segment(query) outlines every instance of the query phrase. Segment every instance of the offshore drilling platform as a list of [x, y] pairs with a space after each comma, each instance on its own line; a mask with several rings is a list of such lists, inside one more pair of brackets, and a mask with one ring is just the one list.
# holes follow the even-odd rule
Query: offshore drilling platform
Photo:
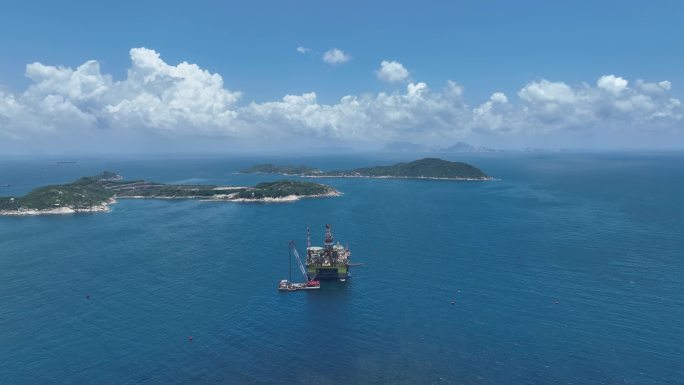
[[338, 279], [343, 282], [352, 275], [349, 274], [349, 262], [351, 255], [349, 251], [349, 247], [343, 247], [338, 241], [336, 245], [333, 242], [332, 230], [329, 225], [325, 225], [325, 240], [323, 247], [317, 246], [311, 246], [311, 234], [308, 227], [306, 230], [306, 272], [310, 279], [325, 280]]
[[[310, 230], [307, 226], [307, 243], [306, 268], [303, 264], [294, 241], [289, 242], [290, 253], [289, 258], [290, 268], [289, 279], [285, 279], [281, 280], [278, 286], [278, 291], [316, 290], [314, 289], [320, 289], [320, 280], [338, 280], [344, 282], [350, 277], [349, 271], [351, 254], [348, 247], [344, 247], [338, 243], [334, 244], [330, 225], [326, 224], [324, 247], [311, 246], [310, 235]], [[293, 255], [305, 281], [306, 282], [292, 282], [292, 265]]]
[[307, 230], [307, 244], [306, 267], [307, 275], [310, 280], [338, 280], [344, 282], [350, 277], [349, 268], [351, 254], [348, 247], [344, 247], [338, 243], [334, 244], [331, 226], [326, 224], [325, 238], [323, 247], [315, 246], [311, 246], [310, 233], [309, 227]]

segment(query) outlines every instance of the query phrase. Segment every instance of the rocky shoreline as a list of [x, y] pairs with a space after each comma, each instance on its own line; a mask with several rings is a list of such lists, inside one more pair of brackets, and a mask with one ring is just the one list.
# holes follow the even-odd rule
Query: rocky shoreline
[[107, 201], [100, 204], [84, 208], [64, 207], [59, 207], [48, 209], [29, 209], [7, 210], [0, 210], [0, 216], [26, 216], [49, 215], [58, 215], [84, 213], [98, 213], [111, 211], [110, 205], [115, 204], [118, 200], [112, 198]]
[[236, 194], [232, 194], [220, 195], [209, 198], [197, 196], [182, 196], [176, 197], [154, 196], [127, 196], [110, 198], [109, 200], [100, 204], [82, 208], [66, 207], [59, 207], [48, 209], [30, 209], [8, 210], [0, 210], [0, 216], [27, 216], [50, 215], [65, 215], [85, 213], [102, 213], [111, 211], [110, 205], [117, 203], [117, 200], [126, 199], [186, 199], [199, 200], [205, 202], [240, 202], [263, 203], [277, 203], [294, 202], [302, 199], [315, 198], [333, 197], [342, 195], [341, 191], [333, 190], [324, 194], [302, 195], [291, 195], [273, 198], [269, 197], [261, 198], [238, 198]]
[[[316, 198], [332, 197], [336, 196], [340, 196], [343, 194], [336, 190], [323, 194], [307, 195], [290, 195], [282, 197], [274, 198], [262, 198], [256, 199], [242, 198], [226, 199], [226, 201], [243, 202], [256, 202], [271, 203], [288, 202], [292, 202], [297, 201], [301, 199]], [[208, 199], [207, 201], [220, 201], [224, 200], [224, 199]]]

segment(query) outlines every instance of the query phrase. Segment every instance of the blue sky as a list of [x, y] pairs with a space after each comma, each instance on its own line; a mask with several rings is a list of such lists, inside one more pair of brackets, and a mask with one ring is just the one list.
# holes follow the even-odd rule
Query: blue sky
[[[462, 140], [494, 145], [507, 143], [575, 147], [600, 147], [617, 141], [627, 147], [643, 144], [663, 148], [682, 138], [682, 107], [671, 101], [682, 99], [684, 52], [683, 2], [671, 1], [648, 2], [454, 1], [388, 2], [346, 1], [334, 4], [318, 1], [258, 1], [240, 2], [198, 1], [178, 3], [121, 1], [110, 3], [87, 1], [53, 2], [7, 1], [0, 16], [0, 89], [6, 105], [0, 104], [0, 140], [31, 151], [46, 135], [67, 142], [76, 125], [90, 134], [121, 135], [151, 143], [158, 134], [161, 143], [216, 138], [233, 142], [243, 140], [256, 143], [265, 134], [356, 142], [405, 141], [433, 143]], [[135, 109], [138, 120], [130, 119], [131, 106], [141, 93], [156, 95], [164, 106], [182, 104], [181, 95], [170, 99], [148, 90], [131, 94], [132, 85], [117, 88], [114, 83], [125, 81], [132, 66], [131, 49], [142, 47], [154, 51], [170, 67], [186, 61], [222, 78], [222, 87], [240, 97], [214, 109], [210, 116], [172, 118], [139, 116], [147, 104]], [[29, 63], [75, 70], [89, 60], [96, 60], [102, 76], [111, 76], [105, 96], [77, 97], [40, 75], [26, 76]], [[92, 117], [71, 125], [68, 114], [33, 119], [49, 95], [66, 98], [69, 105]], [[408, 101], [409, 85], [424, 84], [434, 95], [422, 108]], [[321, 110], [317, 115], [282, 104], [284, 95], [304, 95], [314, 92], [316, 97], [293, 102], [314, 105]], [[408, 75], [390, 81], [379, 74], [382, 61], [398, 63]], [[337, 48], [351, 59], [332, 65], [321, 59], [325, 52]], [[363, 99], [359, 112], [348, 113], [339, 100], [348, 95]], [[548, 92], [568, 92], [555, 84], [569, 85], [572, 96], [547, 99]], [[130, 115], [112, 116], [113, 106], [120, 106], [124, 100]], [[601, 76], [614, 76], [603, 81], [620, 86], [622, 91], [598, 86]], [[431, 117], [420, 117], [412, 108], [431, 110]], [[459, 90], [458, 97], [449, 94], [451, 81]], [[561, 115], [573, 114], [576, 118], [560, 122]], [[240, 110], [254, 101], [259, 109]], [[588, 106], [605, 103], [601, 109], [588, 111]], [[596, 134], [604, 125], [614, 131]], [[380, 92], [397, 98], [380, 100]], [[206, 108], [194, 104], [193, 109], [206, 113]], [[393, 111], [377, 110], [392, 103]], [[40, 94], [30, 88], [42, 84]], [[532, 132], [522, 128], [538, 124]], [[229, 122], [223, 112], [234, 115]], [[474, 117], [485, 115], [487, 123]]]

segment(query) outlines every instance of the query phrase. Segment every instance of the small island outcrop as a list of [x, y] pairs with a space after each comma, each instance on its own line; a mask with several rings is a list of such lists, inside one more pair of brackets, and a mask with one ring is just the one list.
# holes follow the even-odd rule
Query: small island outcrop
[[22, 197], [0, 197], [0, 215], [23, 215], [60, 214], [109, 211], [109, 205], [115, 203], [117, 199], [136, 198], [181, 199], [196, 199], [218, 201], [256, 202], [278, 202], [293, 201], [303, 198], [331, 196], [341, 195], [338, 191], [328, 185], [304, 181], [284, 180], [260, 183], [253, 187], [243, 187], [208, 185], [179, 185], [150, 182], [142, 180], [126, 181], [118, 174], [106, 171], [99, 175], [81, 178], [73, 182], [59, 185], [53, 185], [36, 188]]
[[323, 172], [318, 169], [305, 166], [280, 166], [268, 163], [265, 164], [259, 164], [251, 167], [245, 170], [241, 171], [241, 173], [268, 173], [272, 174], [295, 175], [302, 175], [319, 174]]

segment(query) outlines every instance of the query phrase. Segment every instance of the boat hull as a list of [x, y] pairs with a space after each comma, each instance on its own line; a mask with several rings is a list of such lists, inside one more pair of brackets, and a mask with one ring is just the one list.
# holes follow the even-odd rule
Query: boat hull
[[318, 282], [298, 283], [294, 282], [290, 282], [286, 280], [281, 280], [277, 289], [282, 292], [290, 291], [305, 290], [315, 290], [320, 289], [320, 283]]

